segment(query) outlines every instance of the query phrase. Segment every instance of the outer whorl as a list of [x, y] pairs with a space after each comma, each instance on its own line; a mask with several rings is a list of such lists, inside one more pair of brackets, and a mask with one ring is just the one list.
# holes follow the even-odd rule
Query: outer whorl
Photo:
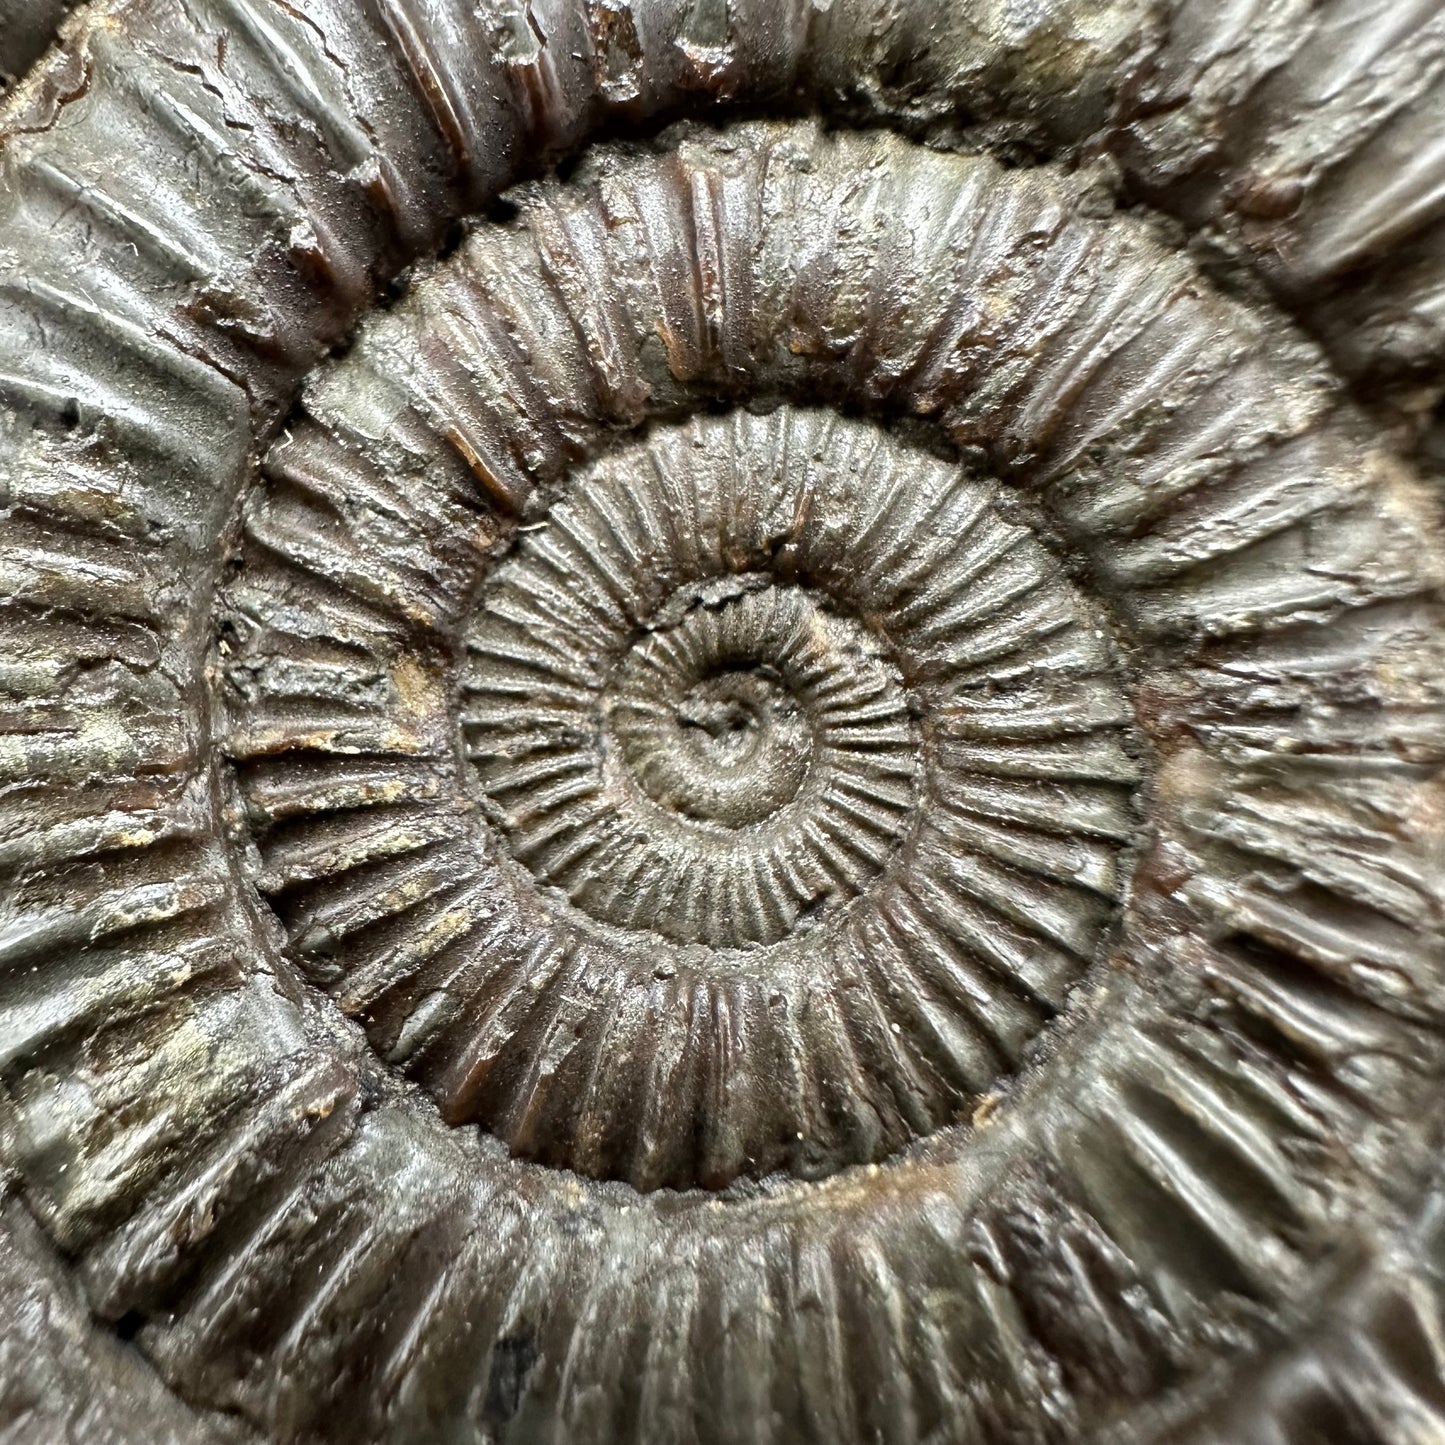
[[1432, 483], [1445, 387], [1445, 19], [1434, 0], [1204, 6], [1131, 0], [675, 3], [122, 0], [88, 10], [0, 110], [0, 442], [5, 488], [0, 626], [0, 1143], [7, 1179], [0, 1295], [27, 1330], [0, 1348], [0, 1428], [20, 1439], [609, 1442], [1425, 1442], [1445, 1434], [1441, 1227], [1444, 538]]

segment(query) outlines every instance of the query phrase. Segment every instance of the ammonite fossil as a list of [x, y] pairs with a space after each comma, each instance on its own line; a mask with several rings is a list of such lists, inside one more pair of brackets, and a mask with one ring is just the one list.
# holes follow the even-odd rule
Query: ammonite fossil
[[1445, 1438], [1441, 1075], [1445, 1060], [1445, 530], [1445, 7], [1433, 0], [112, 0], [86, 8], [0, 104], [0, 475], [4, 479], [0, 771], [0, 1151], [4, 1160], [0, 1439], [93, 1442], [897, 1442], [901, 1445], [1419, 1445]]

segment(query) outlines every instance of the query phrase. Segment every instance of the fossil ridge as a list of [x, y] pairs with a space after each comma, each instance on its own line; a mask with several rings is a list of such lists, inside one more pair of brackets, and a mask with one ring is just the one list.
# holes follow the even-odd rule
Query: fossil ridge
[[1445, 28], [1432, 0], [832, 4], [118, 0], [79, 13], [60, 46], [0, 101], [0, 441], [5, 602], [0, 614], [0, 1136], [16, 1261], [0, 1295], [42, 1326], [5, 1352], [4, 1430], [131, 1440], [135, 1409], [52, 1408], [75, 1382], [145, 1400], [174, 1438], [751, 1441], [1429, 1441], [1445, 1421], [1437, 1174], [1441, 1053], [1441, 528], [1428, 460], [1440, 397]]

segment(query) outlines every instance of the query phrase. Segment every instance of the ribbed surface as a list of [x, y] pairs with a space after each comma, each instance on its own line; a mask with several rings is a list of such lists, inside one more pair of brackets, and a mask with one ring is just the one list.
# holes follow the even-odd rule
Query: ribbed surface
[[[250, 509], [226, 637], [237, 752], [274, 899], [315, 977], [461, 1119], [477, 1117], [519, 1152], [652, 1186], [778, 1166], [812, 1175], [936, 1127], [1016, 1068], [1093, 952], [1133, 822], [1127, 800], [1141, 763], [1119, 744], [1135, 707], [1159, 760], [1143, 866], [1117, 958], [1181, 974], [1172, 1023], [1109, 989], [1096, 1008], [1128, 1018], [1127, 1061], [1085, 1082], [1064, 1060], [1109, 1057], [1080, 1041], [1049, 1061], [1040, 1136], [948, 1134], [962, 1181], [1009, 1158], [1050, 1158], [1045, 1185], [1020, 1218], [1066, 1199], [1084, 1250], [1145, 1281], [1148, 1304], [1113, 1323], [1080, 1304], [1080, 1338], [1035, 1314], [1037, 1361], [1015, 1386], [998, 1383], [1008, 1307], [990, 1291], [944, 1326], [908, 1318], [905, 1250], [955, 1282], [959, 1243], [927, 1209], [906, 1220], [862, 1191], [895, 1231], [871, 1267], [883, 1293], [859, 1297], [855, 1255], [808, 1255], [826, 1338], [796, 1357], [771, 1328], [733, 1341], [718, 1368], [663, 1385], [677, 1353], [645, 1354], [623, 1321], [738, 1317], [761, 1284], [741, 1242], [719, 1251], [717, 1280], [669, 1233], [679, 1270], [625, 1301], [610, 1283], [588, 1282], [555, 1349], [526, 1323], [561, 1286], [538, 1264], [499, 1313], [491, 1392], [544, 1432], [553, 1389], [569, 1402], [556, 1429], [727, 1439], [699, 1399], [751, 1399], [739, 1440], [814, 1417], [834, 1432], [926, 1434], [970, 1359], [988, 1386], [965, 1438], [1008, 1439], [1006, 1420], [1067, 1440], [1094, 1389], [1152, 1391], [1168, 1373], [1163, 1339], [1217, 1297], [1288, 1298], [1319, 1204], [1379, 1147], [1368, 1119], [1425, 1060], [1412, 1025], [1438, 988], [1429, 826], [1371, 848], [1350, 780], [1364, 768], [1403, 818], [1440, 749], [1429, 568], [1417, 544], [1424, 500], [1329, 389], [1308, 349], [1214, 296], [1137, 225], [1089, 219], [1073, 182], [899, 145], [763, 127], [682, 139], [660, 160], [602, 153], [568, 185], [526, 195], [516, 227], [486, 229], [318, 384]], [[594, 821], [617, 815], [605, 768], [627, 758], [605, 700], [699, 611], [713, 621], [666, 654], [669, 676], [718, 651], [729, 610], [779, 592], [872, 621], [918, 710], [924, 772], [894, 861], [809, 942], [841, 936], [855, 972], [791, 999], [797, 973], [765, 968], [754, 1007], [745, 968], [714, 980], [696, 959], [651, 939], [632, 965], [612, 927], [658, 915], [702, 939], [762, 917], [675, 872], [628, 915], [610, 882], [630, 876], [627, 826], [586, 852]], [[607, 447], [609, 428], [731, 397], [762, 405], [821, 393], [873, 412], [924, 411], [1043, 509], [1099, 601], [1085, 604], [1021, 523], [990, 519], [991, 486], [881, 438], [875, 426], [785, 410], [652, 428], [643, 444]], [[853, 1399], [875, 1326], [873, 1307], [912, 1342], [877, 1346], [912, 1381], [904, 1397]], [[1019, 1223], [1018, 1277], [1025, 1292], [1062, 1288], [1049, 1225]], [[482, 842], [465, 774], [476, 768], [483, 802], [524, 872]], [[1070, 1405], [1046, 1428], [1027, 1404], [1062, 1367]], [[1283, 1081], [1303, 1066], [1339, 1082], [1304, 1108]], [[1281, 1138], [1332, 1130], [1364, 1151], [1345, 1160]], [[588, 1397], [581, 1381], [634, 1376], [651, 1357], [658, 1383]], [[728, 1199], [717, 1222], [800, 1237]], [[466, 634], [453, 739], [447, 638]], [[1124, 704], [1110, 626], [1135, 662], [1134, 707]], [[1403, 1076], [1362, 1064], [1375, 1049], [1409, 1062]], [[1027, 1091], [1006, 1107], [1014, 1129], [1033, 1129]], [[1387, 951], [1408, 963], [1391, 990], [1376, 972]], [[442, 1318], [469, 1297], [446, 1289], [428, 1301]], [[751, 639], [774, 637], [772, 611], [745, 620]], [[1221, 1032], [1175, 1037], [1199, 1009]], [[798, 1303], [769, 1293], [781, 1329]], [[822, 241], [797, 218], [829, 217]]]
[[1343, 368], [1373, 386], [1385, 381], [1425, 390], [1437, 400], [1445, 386], [1445, 45], [1445, 14], [1437, 0], [1327, 0], [1318, 4], [1239, 0], [1205, 6], [1173, 0], [1166, 42], [1135, 100], [1140, 114], [1119, 136], [1120, 158], [1148, 195], [1196, 227], [1213, 227], [1257, 267], [1282, 298], [1322, 337]]
[[[1328, 1270], [1361, 1230], [1385, 1231], [1419, 1196], [1438, 1086], [1440, 649], [1434, 507], [1331, 382], [1325, 361], [1263, 307], [1226, 304], [1146, 223], [1096, 218], [1106, 198], [1047, 167], [948, 158], [885, 139], [758, 131], [602, 156], [489, 225], [320, 385], [233, 528], [236, 501], [305, 374], [399, 269], [551, 149], [577, 149], [599, 123], [780, 96], [903, 125], [1032, 158], [1105, 125], [1131, 185], [1256, 268], [1342, 365], [1394, 400], [1439, 396], [1439, 19], [1431, 5], [1187, 6], [1100, 5], [875, 7], [856, 3], [500, 6], [140, 0], [96, 12], [68, 51], [6, 101], [0, 204], [0, 448], [4, 461], [0, 842], [6, 1169], [105, 1317], [144, 1321], [138, 1342], [190, 1401], [237, 1410], [280, 1438], [503, 1435], [519, 1439], [1112, 1441], [1224, 1352], [1329, 1309]], [[1062, 1020], [979, 997], [978, 1034], [961, 1033], [909, 952], [879, 933], [860, 1048], [816, 1076], [857, 1081], [806, 1105], [857, 1158], [882, 1156], [1017, 1068], [1004, 1100], [874, 1171], [708, 1197], [634, 1194], [510, 1160], [498, 1141], [445, 1126], [308, 985], [320, 982], [397, 1057], [450, 1021], [445, 987], [408, 1015], [367, 1012], [402, 978], [451, 977], [490, 921], [458, 883], [483, 859], [440, 678], [490, 565], [613, 431], [718, 404], [843, 404], [880, 427], [922, 413], [1020, 504], [1004, 527], [1037, 528], [1126, 642], [1135, 715], [1151, 749], [1142, 860], [1105, 964]], [[947, 846], [963, 859], [1094, 820], [1087, 851], [1008, 858], [1006, 875], [1054, 879], [975, 931], [1038, 996], [1082, 972], [1099, 934], [1040, 901], [1071, 868], [1107, 913], [1120, 806], [1140, 768], [1126, 752], [1102, 788], [1056, 735], [1119, 735], [1114, 694], [1084, 688], [967, 717], [935, 739], [940, 761], [991, 754]], [[1433, 1288], [1409, 1265], [1398, 1288], [1282, 1369], [1241, 1429], [1390, 1442], [1439, 1433]], [[620, 984], [548, 949], [491, 1012], [467, 1086], [548, 1105], [497, 1126], [522, 1153], [558, 1136], [615, 1172], [618, 1139], [556, 1135], [578, 1106], [555, 1063], [582, 1015]], [[640, 1180], [749, 1171], [747, 1133], [728, 1122], [794, 1099], [769, 1070], [761, 1103], [723, 1093], [696, 1055], [654, 1058], [649, 1088], [594, 1115], [625, 1120]], [[665, 977], [657, 996], [737, 1053], [756, 1035]], [[509, 1075], [487, 1072], [487, 1049], [526, 1008], [537, 1049]], [[225, 699], [243, 798], [218, 763], [208, 669]], [[703, 1139], [667, 1105], [673, 1093], [708, 1104]], [[1185, 133], [1207, 121], [1223, 139], [1201, 163]], [[599, 1090], [631, 1077], [589, 1055]]]
[[[460, 674], [414, 650], [395, 663], [354, 636], [298, 607], [295, 579], [344, 573], [310, 556], [253, 550], [238, 579], [225, 662], [244, 788], [264, 833], [262, 886], [277, 903], [312, 974], [367, 1025], [380, 1050], [424, 1079], [454, 1123], [477, 1118], [521, 1153], [647, 1187], [712, 1184], [785, 1166], [810, 1175], [869, 1160], [966, 1113], [1056, 1011], [1095, 958], [1124, 880], [1117, 859], [1136, 829], [1128, 702], [1104, 622], [1027, 529], [1001, 519], [995, 486], [854, 422], [787, 409], [666, 429], [586, 470], [484, 585], [467, 622]], [[445, 740], [458, 723], [492, 832], [471, 812], [465, 781], [445, 780]], [[370, 786], [338, 797], [338, 753], [363, 752]], [[405, 633], [410, 621], [397, 605], [377, 640]], [[427, 620], [456, 611], [440, 595]]]

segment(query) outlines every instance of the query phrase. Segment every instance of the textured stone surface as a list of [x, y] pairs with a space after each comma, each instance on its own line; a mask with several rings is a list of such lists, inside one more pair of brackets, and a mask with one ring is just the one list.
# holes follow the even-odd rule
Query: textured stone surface
[[70, 0], [0, 0], [0, 91], [26, 73], [55, 37], [60, 24], [71, 7]]
[[548, 1441], [1431, 1441], [1444, 1431], [1438, 1160], [1442, 1050], [1442, 539], [1437, 489], [1445, 24], [1436, 3], [715, 3], [532, 4], [127, 0], [94, 10], [0, 108], [0, 1011], [0, 1133], [10, 1209], [0, 1426], [11, 1438]]
[[158, 1379], [134, 1349], [109, 1330], [96, 1330], [73, 1280], [22, 1209], [11, 1201], [0, 1218], [0, 1301], [5, 1323], [0, 1339], [0, 1439], [11, 1445], [30, 1445], [34, 1442], [63, 1442], [67, 1445], [130, 1445], [142, 1441], [163, 1445], [244, 1445], [257, 1439], [241, 1422], [194, 1412]]

